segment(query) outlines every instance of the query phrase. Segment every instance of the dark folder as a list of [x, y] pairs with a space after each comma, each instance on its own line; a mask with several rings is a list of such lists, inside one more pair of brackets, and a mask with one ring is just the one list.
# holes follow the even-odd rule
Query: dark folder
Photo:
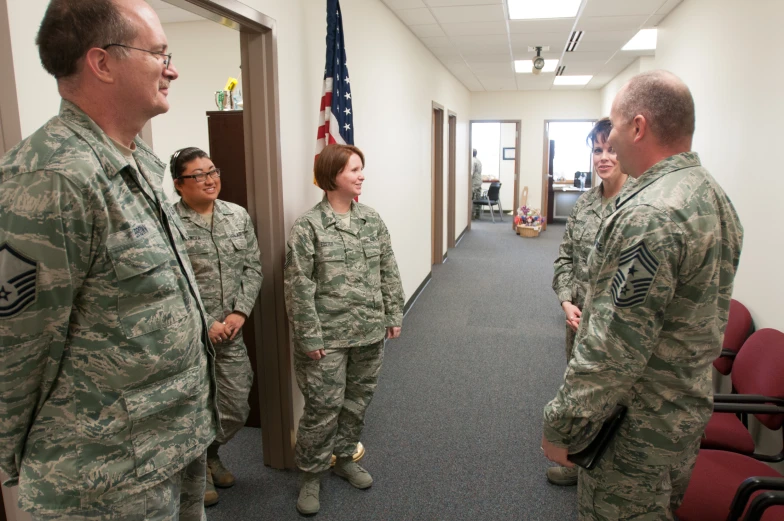
[[627, 411], [627, 407], [622, 405], [616, 405], [609, 417], [604, 422], [598, 433], [588, 446], [580, 452], [568, 455], [568, 460], [573, 463], [588, 470], [592, 470], [598, 463], [605, 452], [609, 444], [615, 436], [622, 423]]

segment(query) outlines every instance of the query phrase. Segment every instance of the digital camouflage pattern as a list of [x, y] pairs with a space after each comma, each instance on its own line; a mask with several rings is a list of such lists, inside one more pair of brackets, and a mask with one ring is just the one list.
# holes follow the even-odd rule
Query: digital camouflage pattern
[[479, 190], [481, 194], [482, 182], [482, 164], [480, 160], [474, 157], [472, 160], [472, 191]]
[[673, 511], [681, 502], [696, 457], [699, 441], [712, 411], [711, 363], [720, 353], [742, 241], [742, 227], [729, 198], [701, 164], [696, 153], [690, 152], [669, 157], [650, 168], [634, 185], [626, 186], [617, 200], [614, 213], [607, 217], [589, 260], [590, 286], [573, 354], [557, 396], [544, 409], [545, 436], [552, 444], [577, 452], [586, 446], [616, 403], [626, 404], [629, 413], [600, 465], [591, 472], [581, 470], [578, 490], [580, 520], [631, 519], [673, 519]]
[[305, 408], [299, 424], [295, 454], [295, 463], [299, 469], [308, 472], [322, 472], [329, 469], [332, 455], [348, 458], [354, 456], [364, 425], [365, 413], [374, 395], [383, 360], [384, 339], [374, 344], [346, 349], [328, 349], [326, 357], [316, 361], [299, 352], [295, 354], [295, 373], [298, 385], [305, 398]]
[[[300, 469], [310, 473], [329, 469], [331, 455], [353, 456], [363, 428], [365, 411], [373, 396], [382, 362], [386, 327], [401, 327], [403, 315], [404, 294], [388, 231], [380, 216], [368, 206], [352, 201], [350, 226], [336, 219], [327, 197], [296, 221], [291, 231], [285, 271], [285, 300], [294, 335], [295, 353], [294, 362], [297, 381], [305, 399], [304, 413], [300, 421], [295, 450], [295, 462]], [[316, 362], [305, 353], [325, 348], [327, 356]]]
[[[208, 326], [217, 321], [222, 323], [231, 312], [239, 312], [249, 317], [261, 287], [263, 277], [257, 238], [251, 219], [246, 210], [235, 204], [219, 200], [215, 200], [212, 226], [208, 225], [202, 217], [181, 200], [175, 206], [187, 233], [186, 246], [202, 299], [208, 315]], [[218, 434], [216, 441], [224, 445], [245, 425], [250, 411], [248, 399], [253, 379], [253, 373], [241, 330], [234, 339], [216, 345], [216, 374], [222, 433]]]
[[293, 332], [295, 349], [302, 353], [327, 348], [344, 348], [370, 345], [384, 339], [386, 328], [402, 326], [404, 293], [388, 230], [378, 214], [367, 205], [351, 202], [351, 226], [347, 227], [337, 220], [325, 196], [322, 201], [295, 222], [290, 233], [284, 278], [285, 301]]
[[[605, 206], [602, 199], [602, 184], [584, 193], [579, 197], [567, 221], [558, 256], [554, 263], [554, 275], [552, 287], [560, 302], [570, 302], [582, 311], [589, 286], [588, 267], [588, 258], [594, 246], [597, 234], [605, 217], [614, 211], [615, 205]], [[566, 361], [570, 361], [576, 333], [566, 324]], [[627, 177], [624, 187], [636, 181], [631, 177]]]
[[206, 471], [206, 453], [194, 460], [179, 472], [139, 494], [131, 497], [126, 501], [116, 504], [99, 506], [77, 515], [33, 515], [33, 521], [206, 521], [207, 517], [204, 511], [203, 500], [205, 484], [204, 476]]
[[10, 478], [5, 485], [19, 485], [19, 507], [37, 514], [78, 514], [90, 509], [116, 504], [170, 478], [203, 453], [215, 436], [217, 415], [211, 371], [214, 353], [206, 339], [203, 312], [185, 248], [182, 224], [160, 191], [164, 166], [139, 139], [132, 165], [111, 143], [105, 133], [76, 106], [64, 100], [58, 115], [0, 159], [0, 246], [0, 284], [6, 293], [1, 305], [18, 303], [17, 293], [9, 291], [9, 281], [30, 270], [12, 251], [35, 263], [35, 298], [23, 306], [5, 310], [0, 326], [0, 467]]

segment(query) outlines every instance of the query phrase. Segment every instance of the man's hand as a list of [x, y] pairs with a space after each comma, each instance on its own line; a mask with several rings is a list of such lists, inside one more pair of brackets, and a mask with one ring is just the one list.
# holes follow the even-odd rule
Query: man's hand
[[387, 327], [386, 330], [386, 334], [385, 338], [388, 339], [395, 339], [399, 337], [401, 333], [402, 327]]
[[566, 322], [569, 327], [576, 332], [579, 326], [581, 314], [581, 310], [570, 302], [565, 300], [562, 305], [566, 318]]
[[233, 340], [241, 330], [245, 322], [247, 317], [243, 314], [235, 311], [227, 316], [224, 320], [223, 324], [230, 330], [230, 336], [229, 340]]
[[545, 457], [554, 462], [564, 467], [573, 468], [574, 464], [567, 459], [568, 453], [568, 448], [563, 448], [557, 447], [550, 443], [543, 435], [541, 445], [541, 447], [544, 452]]
[[223, 323], [215, 321], [210, 328], [208, 335], [213, 344], [218, 344], [223, 342], [227, 340], [231, 335], [231, 330]]
[[324, 349], [318, 349], [320, 350], [311, 351], [306, 353], [308, 357], [309, 357], [314, 360], [319, 360], [327, 355]]

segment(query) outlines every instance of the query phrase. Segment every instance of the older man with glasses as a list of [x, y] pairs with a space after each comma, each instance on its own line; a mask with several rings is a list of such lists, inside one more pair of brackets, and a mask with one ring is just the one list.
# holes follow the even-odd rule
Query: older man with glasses
[[5, 486], [19, 485], [19, 505], [37, 520], [202, 520], [207, 449], [215, 437], [219, 419], [214, 378], [214, 351], [207, 337], [206, 317], [186, 249], [182, 223], [161, 190], [165, 166], [137, 136], [148, 119], [169, 110], [168, 88], [178, 75], [167, 52], [167, 40], [155, 12], [142, 0], [52, 0], [36, 37], [42, 65], [55, 78], [62, 98], [60, 113], [0, 159], [0, 319], [0, 469], [9, 476]]

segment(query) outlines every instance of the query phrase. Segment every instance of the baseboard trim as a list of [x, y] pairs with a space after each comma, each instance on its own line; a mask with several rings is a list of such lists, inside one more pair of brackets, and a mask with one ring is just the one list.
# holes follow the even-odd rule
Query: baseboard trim
[[412, 308], [416, 301], [429, 283], [432, 278], [432, 271], [431, 271], [409, 299], [404, 308], [404, 317], [408, 312]]
[[469, 230], [469, 226], [466, 226], [462, 232], [458, 237], [455, 243], [455, 247], [457, 247], [462, 239], [463, 239], [465, 235]]

